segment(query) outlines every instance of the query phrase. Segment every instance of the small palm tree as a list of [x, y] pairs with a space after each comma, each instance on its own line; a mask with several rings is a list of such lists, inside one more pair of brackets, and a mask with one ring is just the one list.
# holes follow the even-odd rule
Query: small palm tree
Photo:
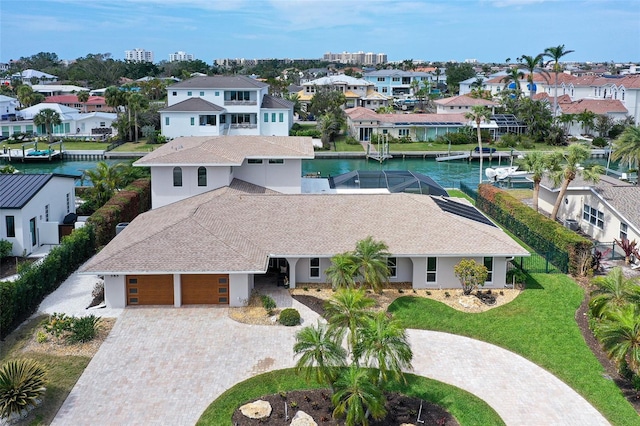
[[49, 108], [45, 108], [41, 110], [34, 116], [33, 121], [36, 126], [44, 126], [46, 132], [48, 136], [49, 143], [53, 142], [53, 126], [61, 124], [60, 114], [56, 111]]
[[479, 180], [479, 184], [483, 183], [482, 182], [483, 168], [483, 153], [481, 131], [480, 124], [483, 122], [488, 121], [491, 115], [491, 111], [487, 107], [479, 105], [474, 105], [469, 113], [465, 113], [465, 118], [469, 119], [476, 123], [477, 138], [480, 157]]
[[99, 161], [96, 165], [95, 169], [91, 169], [83, 171], [83, 179], [88, 179], [92, 184], [92, 188], [88, 191], [92, 200], [97, 206], [101, 206], [111, 198], [117, 190], [121, 189], [127, 182], [127, 166], [123, 163], [118, 163], [111, 166], [103, 161]]
[[521, 90], [521, 86], [520, 81], [525, 78], [524, 72], [520, 71], [517, 67], [511, 67], [507, 72], [507, 74], [499, 81], [505, 83], [505, 88], [507, 88], [512, 81], [515, 87], [514, 91], [516, 92], [516, 97], [519, 97]]
[[317, 382], [332, 385], [336, 378], [338, 367], [344, 366], [346, 362], [346, 351], [341, 345], [341, 335], [323, 323], [318, 323], [316, 327], [311, 326], [305, 327], [296, 334], [296, 342], [293, 348], [295, 356], [300, 356], [296, 364], [296, 372], [304, 372], [306, 380], [310, 380], [313, 376]]
[[595, 328], [595, 333], [601, 342], [605, 351], [617, 364], [619, 369], [626, 363], [635, 374], [640, 374], [640, 311], [636, 305], [629, 304], [620, 309], [611, 311], [607, 316], [605, 320], [601, 321]]
[[619, 309], [628, 304], [640, 304], [640, 287], [636, 279], [625, 278], [622, 268], [616, 267], [611, 270], [606, 276], [594, 278], [593, 282], [598, 288], [591, 293], [592, 298], [589, 304], [592, 315], [597, 318], [601, 318], [607, 315], [613, 310]]
[[558, 162], [559, 156], [547, 155], [539, 151], [533, 151], [526, 154], [519, 164], [523, 169], [531, 174], [531, 178], [533, 181], [533, 209], [537, 212], [538, 210], [540, 182], [547, 172], [552, 172], [557, 170], [559, 166]]
[[365, 325], [367, 320], [371, 317], [372, 313], [369, 309], [375, 305], [374, 300], [366, 296], [362, 289], [345, 288], [337, 291], [332, 298], [325, 303], [325, 309], [331, 329], [337, 333], [344, 334], [344, 330], [349, 330], [349, 342], [352, 349], [357, 339], [357, 330]]
[[344, 370], [335, 383], [335, 391], [331, 399], [335, 407], [333, 414], [334, 417], [340, 417], [345, 416], [345, 426], [369, 425], [369, 417], [376, 419], [382, 419], [386, 413], [384, 405], [385, 401], [382, 390], [371, 379], [368, 370], [359, 368], [352, 366]]
[[6, 418], [15, 414], [20, 414], [31, 407], [35, 407], [38, 400], [42, 398], [46, 390], [45, 369], [40, 364], [33, 360], [27, 359], [18, 359], [9, 361], [0, 368], [0, 418]]
[[355, 280], [354, 278], [357, 273], [357, 266], [353, 255], [350, 251], [345, 253], [337, 254], [331, 258], [331, 266], [325, 270], [325, 274], [332, 285], [333, 290], [346, 287], [350, 288], [355, 286]]
[[527, 80], [529, 87], [529, 98], [533, 98], [535, 92], [534, 89], [534, 77], [536, 71], [540, 73], [545, 77], [549, 74], [541, 68], [543, 65], [544, 54], [541, 53], [535, 56], [523, 55], [522, 54], [521, 58], [524, 63], [524, 65], [528, 72], [527, 76]]
[[[636, 168], [640, 167], [640, 127], [636, 126], [627, 126], [619, 137], [613, 142], [612, 149], [611, 159], [615, 160], [619, 159], [627, 163], [632, 167]], [[639, 185], [640, 179], [636, 179], [636, 185]]]
[[359, 331], [358, 340], [353, 352], [354, 358], [363, 360], [364, 364], [376, 369], [378, 373], [378, 383], [387, 382], [391, 377], [395, 380], [403, 379], [402, 370], [410, 368], [413, 355], [405, 328], [401, 326], [399, 321], [390, 317], [384, 312], [378, 312], [373, 318], [368, 319], [364, 327]]
[[585, 180], [596, 183], [598, 182], [602, 173], [604, 173], [604, 168], [599, 165], [592, 165], [584, 168], [579, 165], [590, 158], [590, 152], [585, 146], [578, 144], [573, 144], [568, 147], [567, 152], [563, 154], [564, 164], [558, 170], [550, 174], [551, 178], [555, 185], [562, 183], [550, 217], [553, 221], [556, 219], [561, 204], [566, 194], [569, 184], [580, 174]]
[[89, 97], [89, 92], [87, 91], [81, 91], [77, 93], [77, 100], [83, 104], [83, 109], [85, 113], [87, 112], [87, 108], [86, 103], [88, 101]]
[[356, 243], [356, 248], [353, 254], [355, 262], [358, 268], [358, 273], [362, 280], [362, 284], [369, 287], [375, 291], [380, 292], [384, 284], [388, 283], [390, 271], [388, 267], [387, 260], [390, 254], [387, 252], [388, 247], [383, 241], [375, 241], [370, 235], [368, 237]]
[[564, 56], [574, 52], [573, 50], [565, 50], [565, 45], [558, 45], [560, 46], [546, 48], [543, 54], [545, 57], [550, 58], [549, 62], [553, 62], [553, 66], [552, 70], [555, 76], [554, 81], [554, 104], [553, 115], [556, 116], [558, 108], [558, 94], [557, 90], [558, 86], [558, 74], [562, 71], [562, 67], [558, 61]]

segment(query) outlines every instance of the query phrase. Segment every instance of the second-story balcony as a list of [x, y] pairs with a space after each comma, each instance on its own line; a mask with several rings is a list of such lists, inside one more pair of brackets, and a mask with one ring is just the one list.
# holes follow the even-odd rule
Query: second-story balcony
[[255, 100], [225, 100], [224, 103], [225, 106], [235, 105], [239, 105], [243, 106], [246, 105], [250, 106], [253, 105], [257, 105], [257, 101]]

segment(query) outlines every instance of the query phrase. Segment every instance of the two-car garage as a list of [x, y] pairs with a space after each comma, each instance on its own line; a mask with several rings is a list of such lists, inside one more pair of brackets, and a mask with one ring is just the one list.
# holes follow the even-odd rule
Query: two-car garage
[[[229, 274], [186, 274], [180, 276], [180, 287], [181, 305], [192, 304], [229, 304]], [[174, 276], [169, 274], [162, 275], [126, 275], [126, 284], [127, 305], [175, 305]]]

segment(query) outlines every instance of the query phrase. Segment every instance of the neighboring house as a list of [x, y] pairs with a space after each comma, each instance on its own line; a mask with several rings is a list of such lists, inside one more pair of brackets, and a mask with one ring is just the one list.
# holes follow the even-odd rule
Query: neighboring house
[[311, 137], [221, 136], [215, 137], [187, 137], [174, 139], [135, 162], [134, 166], [149, 167], [151, 172], [152, 188], [152, 209], [158, 208], [206, 192], [229, 185], [234, 178], [278, 192], [291, 194], [301, 193], [301, 179], [302, 159], [314, 159], [314, 152]]
[[47, 73], [32, 69], [28, 69], [21, 72], [16, 73], [11, 76], [12, 79], [20, 79], [23, 84], [27, 84], [29, 85], [36, 84], [40, 82], [53, 82], [58, 81], [58, 77]]
[[[587, 182], [579, 176], [570, 184], [559, 210], [557, 218], [570, 226], [572, 220], [586, 234], [598, 241], [611, 243], [614, 238], [620, 239], [624, 237], [630, 240], [636, 239], [640, 242], [640, 187], [610, 176], [602, 175], [598, 183]], [[540, 210], [547, 213], [551, 213], [560, 188], [554, 186], [552, 182], [545, 178], [541, 183], [539, 199], [539, 206]]]
[[78, 177], [55, 174], [0, 174], [0, 239], [9, 240], [13, 245], [12, 254], [16, 256], [27, 255], [37, 250], [41, 246], [47, 244], [59, 244], [61, 236], [65, 234], [60, 228], [66, 215], [70, 213], [75, 213], [75, 181]]
[[282, 266], [287, 272], [290, 287], [301, 287], [308, 283], [327, 282], [326, 271], [333, 255], [353, 249], [357, 241], [370, 236], [387, 244], [391, 255], [388, 260], [392, 282], [408, 282], [416, 289], [460, 288], [460, 283], [452, 269], [462, 258], [472, 258], [488, 267], [490, 273], [484, 288], [504, 288], [507, 266], [512, 256], [525, 256], [529, 253], [465, 201], [408, 193], [339, 195], [323, 194], [279, 194], [236, 179], [228, 186], [152, 210], [137, 217], [81, 269], [83, 273], [97, 274], [105, 276], [105, 299], [107, 306], [116, 308], [130, 305], [161, 304], [178, 306], [190, 304], [225, 304], [237, 306], [247, 305], [256, 277], [268, 272], [270, 266]]
[[433, 101], [436, 106], [436, 113], [439, 114], [466, 113], [471, 111], [473, 106], [483, 106], [488, 108], [493, 112], [499, 104], [493, 101], [480, 98], [476, 98], [466, 95], [459, 95], [461, 96], [456, 96], [444, 98]]
[[401, 97], [405, 95], [411, 95], [415, 96], [414, 90], [416, 83], [418, 90], [430, 84], [434, 89], [436, 86], [435, 77], [433, 74], [425, 72], [415, 72], [393, 69], [385, 70], [370, 71], [364, 75], [363, 79], [374, 85], [376, 91], [384, 95], [392, 97]]
[[72, 85], [46, 84], [44, 85], [33, 85], [32, 87], [33, 91], [43, 94], [45, 96], [52, 96], [74, 94], [83, 91], [89, 91], [88, 88]]
[[185, 136], [251, 135], [287, 136], [293, 124], [293, 103], [287, 100], [268, 95], [269, 85], [246, 76], [204, 76], [189, 79], [168, 87], [168, 106], [160, 111], [162, 134], [169, 138]]
[[389, 97], [375, 91], [375, 85], [363, 79], [361, 79], [341, 74], [323, 77], [309, 81], [302, 84], [302, 90], [298, 92], [299, 100], [303, 105], [308, 106], [312, 101], [313, 97], [318, 90], [326, 90], [328, 89], [340, 91], [345, 95], [346, 100], [344, 108], [363, 107], [374, 110], [389, 105]]
[[33, 122], [33, 117], [43, 109], [52, 109], [60, 114], [61, 124], [53, 126], [53, 135], [63, 137], [67, 136], [86, 137], [101, 137], [105, 135], [112, 135], [115, 131], [111, 124], [118, 118], [115, 113], [96, 112], [88, 113], [81, 113], [76, 109], [58, 104], [46, 103], [41, 103], [16, 112], [17, 117], [17, 121], [0, 121], [0, 129], [2, 136], [11, 136], [17, 133], [33, 133], [46, 136], [47, 132], [44, 126], [35, 126]]
[[[577, 115], [585, 111], [589, 111], [599, 115], [605, 115], [611, 117], [616, 122], [624, 121], [628, 116], [628, 110], [620, 100], [608, 99], [581, 99], [574, 102], [558, 102], [558, 106], [562, 114], [572, 114]], [[568, 133], [572, 135], [577, 135], [585, 133], [583, 125], [579, 121], [571, 123]], [[598, 134], [595, 131], [593, 133]]]
[[0, 95], [0, 115], [2, 121], [9, 120], [16, 117], [16, 109], [19, 105], [19, 104], [16, 98], [8, 97], [10, 96]]
[[90, 96], [85, 103], [79, 101], [77, 95], [73, 94], [71, 95], [60, 95], [50, 96], [45, 99], [44, 103], [57, 103], [77, 110], [81, 112], [115, 112], [115, 109], [106, 105], [106, 99], [102, 96]]

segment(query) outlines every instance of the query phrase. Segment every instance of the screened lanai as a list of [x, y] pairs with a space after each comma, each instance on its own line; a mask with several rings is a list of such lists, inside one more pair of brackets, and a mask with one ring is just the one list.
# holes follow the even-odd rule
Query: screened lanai
[[406, 192], [449, 197], [447, 191], [432, 179], [427, 176], [422, 174], [404, 170], [387, 170], [371, 171], [357, 170], [329, 178], [329, 184], [331, 189], [363, 189], [386, 188], [390, 193]]

